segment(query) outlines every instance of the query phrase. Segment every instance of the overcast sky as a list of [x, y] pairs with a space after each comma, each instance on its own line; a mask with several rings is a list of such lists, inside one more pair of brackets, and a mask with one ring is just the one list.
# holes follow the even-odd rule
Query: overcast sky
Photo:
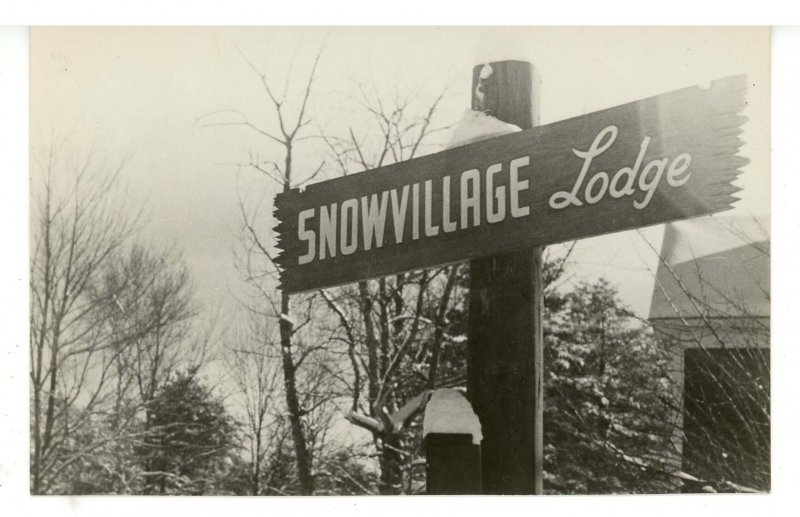
[[[417, 91], [422, 98], [449, 84], [452, 88], [439, 121], [455, 124], [468, 106], [472, 65], [490, 60], [525, 59], [533, 62], [542, 75], [541, 123], [548, 123], [731, 75], [748, 74], [750, 85], [743, 152], [750, 160], [739, 183], [744, 188], [735, 214], [769, 214], [769, 28], [572, 28], [496, 29], [432, 28], [35, 28], [31, 30], [30, 83], [32, 147], [42, 147], [51, 132], [72, 135], [74, 142], [107, 150], [113, 156], [134, 153], [124, 176], [135, 194], [147, 202], [152, 219], [145, 236], [160, 243], [174, 243], [184, 251], [200, 294], [207, 304], [231, 303], [229, 290], [238, 288], [232, 259], [238, 215], [236, 165], [250, 150], [275, 151], [242, 128], [205, 128], [197, 119], [219, 109], [237, 109], [266, 122], [270, 113], [258, 80], [241, 57], [246, 54], [280, 89], [286, 77], [291, 76], [290, 93], [303, 84], [315, 52], [324, 45], [311, 110], [318, 123], [334, 131], [352, 124], [341, 100], [353, 94], [354, 80], [373, 81], [381, 91]], [[572, 271], [576, 279], [604, 275], [619, 286], [622, 298], [639, 313], [647, 314], [656, 259], [634, 231], [579, 242]], [[265, 179], [243, 174], [241, 184], [250, 195], [257, 191], [270, 201], [275, 189]], [[664, 227], [654, 227], [643, 233], [658, 247]], [[316, 156], [302, 156], [299, 164], [310, 166]]]

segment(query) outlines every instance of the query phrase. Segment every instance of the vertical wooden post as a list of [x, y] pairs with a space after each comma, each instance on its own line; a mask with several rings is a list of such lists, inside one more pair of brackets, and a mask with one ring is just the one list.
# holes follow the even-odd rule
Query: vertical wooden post
[[481, 427], [476, 415], [463, 394], [454, 389], [439, 389], [433, 393], [426, 407], [423, 422], [423, 432], [426, 457], [426, 490], [429, 495], [475, 495], [481, 493], [481, 455], [480, 451]]
[[[467, 391], [470, 401], [481, 422], [484, 438], [481, 445], [483, 494], [542, 494], [542, 322], [541, 247], [520, 252], [470, 261], [470, 287]], [[472, 90], [472, 109], [486, 112], [502, 121], [528, 129], [538, 124], [538, 97], [540, 80], [533, 64], [521, 61], [504, 61], [475, 66], [473, 71]]]
[[481, 493], [481, 463], [480, 446], [472, 443], [472, 436], [467, 434], [428, 434], [425, 439], [426, 463], [427, 467], [426, 482], [426, 492], [431, 495], [475, 495]]

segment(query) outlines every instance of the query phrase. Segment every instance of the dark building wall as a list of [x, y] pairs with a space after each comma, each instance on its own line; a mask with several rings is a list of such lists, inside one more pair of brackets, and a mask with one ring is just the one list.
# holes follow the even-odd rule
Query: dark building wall
[[765, 491], [770, 489], [770, 405], [769, 401], [770, 381], [770, 358], [768, 349], [742, 348], [720, 348], [710, 349], [690, 348], [685, 350], [684, 367], [683, 470], [703, 479], [723, 479], [745, 486]]

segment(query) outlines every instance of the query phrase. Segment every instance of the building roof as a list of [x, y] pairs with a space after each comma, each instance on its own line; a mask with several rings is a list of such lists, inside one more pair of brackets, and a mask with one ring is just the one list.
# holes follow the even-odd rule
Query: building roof
[[671, 223], [666, 226], [654, 288], [649, 319], [693, 318], [701, 315], [711, 318], [750, 317], [770, 317], [770, 245], [768, 217], [722, 217], [716, 216]]

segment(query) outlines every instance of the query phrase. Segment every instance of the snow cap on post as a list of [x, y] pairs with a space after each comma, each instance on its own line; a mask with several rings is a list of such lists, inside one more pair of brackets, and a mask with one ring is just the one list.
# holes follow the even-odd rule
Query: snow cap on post
[[[482, 139], [473, 136], [466, 138], [462, 136], [465, 131], [460, 127], [469, 121], [474, 128], [483, 126], [484, 139], [490, 138], [532, 127], [539, 124], [539, 99], [542, 81], [539, 72], [533, 64], [536, 60], [534, 54], [537, 43], [529, 31], [522, 31], [507, 27], [502, 28], [497, 27], [483, 29], [473, 53], [472, 94], [471, 109], [495, 120], [496, 124], [492, 124], [486, 120], [469, 120], [466, 115], [454, 133], [454, 141], [449, 147], [475, 142]], [[512, 96], [509, 91], [505, 91], [508, 85], [514, 85]], [[498, 125], [505, 125], [505, 129], [499, 129]]]
[[521, 131], [521, 128], [515, 125], [506, 123], [492, 116], [476, 110], [467, 110], [454, 130], [450, 141], [447, 146], [448, 149], [499, 136]]
[[[508, 28], [486, 28], [481, 34], [476, 45], [473, 62], [476, 66], [480, 66], [480, 79], [485, 81], [494, 73], [491, 63], [510, 60], [524, 61], [529, 63], [533, 61], [530, 49], [530, 41], [519, 33]], [[453, 133], [447, 148], [452, 148], [483, 140], [521, 131], [521, 127], [504, 122], [493, 116], [477, 109], [466, 111]]]
[[423, 422], [423, 439], [429, 434], [458, 434], [471, 435], [473, 445], [480, 445], [483, 437], [479, 420], [465, 396], [459, 391], [455, 389], [439, 389], [434, 391], [426, 407]]

